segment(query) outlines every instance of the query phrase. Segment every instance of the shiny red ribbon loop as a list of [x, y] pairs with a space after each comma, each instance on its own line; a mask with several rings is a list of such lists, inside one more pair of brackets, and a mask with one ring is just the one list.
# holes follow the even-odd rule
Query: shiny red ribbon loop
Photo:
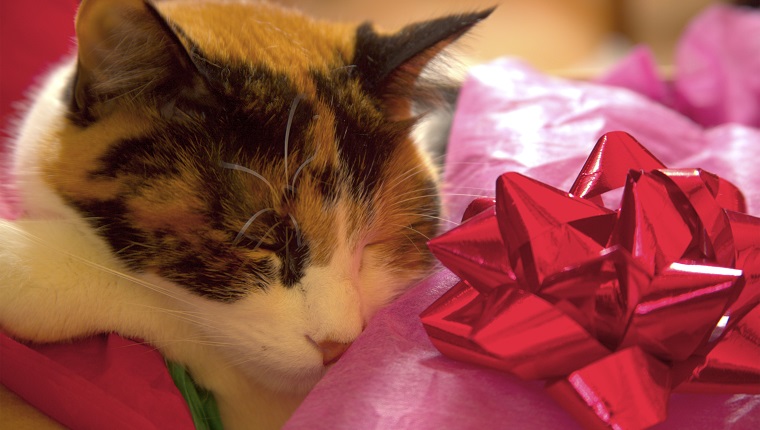
[[[462, 281], [422, 313], [422, 321], [435, 347], [450, 357], [500, 369], [527, 379], [548, 379], [548, 392], [589, 428], [646, 428], [664, 420], [670, 390], [760, 394], [760, 219], [747, 215], [744, 197], [735, 186], [713, 174], [699, 169], [668, 169], [626, 132], [611, 132], [601, 137], [568, 194], [516, 173], [504, 173], [496, 182], [496, 200], [480, 199], [471, 203], [462, 225], [430, 241], [429, 248]], [[603, 194], [624, 186], [619, 210], [603, 207]]]

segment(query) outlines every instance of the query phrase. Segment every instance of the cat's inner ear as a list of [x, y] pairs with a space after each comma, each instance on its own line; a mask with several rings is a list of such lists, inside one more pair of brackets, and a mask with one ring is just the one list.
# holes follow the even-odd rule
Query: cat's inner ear
[[365, 90], [381, 99], [388, 116], [394, 119], [408, 118], [411, 114], [411, 97], [420, 74], [427, 65], [447, 47], [458, 39], [476, 24], [490, 15], [494, 9], [468, 14], [454, 15], [409, 25], [394, 34], [379, 34], [368, 22], [357, 28], [357, 34], [354, 61], [362, 80]]
[[174, 106], [178, 99], [208, 100], [208, 87], [202, 75], [198, 73], [188, 52], [171, 26], [147, 0], [84, 0], [79, 9], [76, 20], [76, 29], [78, 44], [78, 61], [76, 79], [72, 95], [72, 111], [86, 121], [94, 121], [103, 110], [103, 106], [112, 101], [154, 106], [166, 113], [166, 106]]

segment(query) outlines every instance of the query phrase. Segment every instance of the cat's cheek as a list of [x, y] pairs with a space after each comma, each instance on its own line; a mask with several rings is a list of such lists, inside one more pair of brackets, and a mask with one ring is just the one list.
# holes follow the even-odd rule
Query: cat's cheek
[[409, 283], [395, 275], [383, 262], [383, 251], [382, 246], [376, 245], [368, 245], [363, 248], [362, 252], [358, 283], [361, 300], [362, 313], [368, 322], [382, 307], [387, 305], [397, 297], [405, 290]]

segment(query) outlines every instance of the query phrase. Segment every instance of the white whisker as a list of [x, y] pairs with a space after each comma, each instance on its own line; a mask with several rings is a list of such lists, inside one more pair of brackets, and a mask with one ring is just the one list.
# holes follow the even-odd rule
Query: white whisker
[[[422, 195], [410, 197], [405, 199], [399, 200], [394, 203], [387, 208], [394, 209], [408, 202], [420, 199], [424, 199], [438, 196], [437, 194], [422, 194]], [[475, 198], [489, 198], [489, 196], [481, 195], [477, 194], [455, 193], [445, 193], [439, 196], [442, 197], [463, 196]]]
[[250, 174], [263, 181], [269, 187], [273, 194], [273, 195], [277, 195], [275, 189], [269, 181], [256, 171], [240, 165], [219, 161], [219, 165], [224, 168], [241, 171]]
[[402, 232], [402, 233], [407, 239], [414, 247], [417, 251], [418, 253], [422, 254], [422, 253], [419, 248], [416, 244], [407, 234]]
[[427, 166], [423, 165], [420, 165], [413, 168], [408, 169], [407, 171], [402, 173], [394, 179], [394, 181], [388, 185], [388, 189], [392, 190], [399, 185], [403, 184], [406, 179], [415, 174], [427, 169]]
[[356, 65], [350, 64], [352, 65], [347, 65], [338, 67], [331, 70], [331, 72], [335, 72], [343, 70], [352, 70], [356, 68], [358, 66]]
[[296, 233], [297, 247], [300, 248], [301, 246], [301, 235], [298, 224], [296, 220], [292, 214], [288, 214], [289, 217], [294, 227]]
[[427, 188], [412, 189], [403, 193], [394, 195], [397, 199], [411, 194], [418, 194], [422, 192], [426, 192], [428, 193], [423, 195], [430, 197], [435, 197], [439, 196], [438, 188], [433, 187], [425, 187]]
[[297, 107], [299, 103], [305, 96], [304, 94], [298, 94], [293, 101], [291, 105], [285, 132], [284, 151], [284, 158], [285, 180], [287, 184], [288, 172], [288, 154], [289, 138], [293, 120], [295, 113]]
[[130, 305], [144, 308], [170, 315], [184, 321], [193, 323], [198, 326], [213, 327], [205, 322], [214, 320], [204, 316], [204, 314], [200, 312], [196, 312], [158, 307], [142, 304], [130, 303]]
[[403, 216], [417, 216], [427, 218], [434, 219], [452, 224], [456, 226], [460, 225], [462, 223], [448, 219], [436, 216], [420, 213], [403, 213], [398, 215]]
[[398, 227], [402, 227], [412, 231], [420, 235], [429, 241], [430, 239], [428, 236], [410, 226], [406, 225], [397, 225]]
[[460, 193], [442, 193], [441, 196], [444, 197], [461, 196], [465, 197], [480, 198], [493, 198], [493, 196], [490, 196], [482, 194]]
[[291, 182], [291, 187], [294, 191], [295, 189], [295, 183], [297, 178], [305, 166], [315, 159], [316, 158], [316, 154], [314, 155], [303, 162], [296, 171]]
[[245, 233], [252, 223], [262, 214], [269, 211], [273, 211], [273, 208], [266, 208], [260, 210], [250, 217], [238, 233], [234, 240], [233, 239], [233, 244], [238, 244], [240, 240], [245, 234]]
[[264, 235], [262, 235], [259, 239], [259, 240], [253, 249], [254, 250], [258, 249], [263, 242], [266, 237], [276, 228], [282, 223], [278, 222], [267, 230]]
[[192, 307], [195, 307], [193, 303], [187, 300], [175, 293], [166, 289], [138, 278], [100, 264], [93, 262], [88, 259], [72, 253], [50, 245], [44, 239], [18, 228], [9, 223], [4, 223], [12, 230], [26, 238], [38, 244], [48, 248], [68, 257], [78, 261], [86, 265], [118, 277], [149, 289], [186, 304]]

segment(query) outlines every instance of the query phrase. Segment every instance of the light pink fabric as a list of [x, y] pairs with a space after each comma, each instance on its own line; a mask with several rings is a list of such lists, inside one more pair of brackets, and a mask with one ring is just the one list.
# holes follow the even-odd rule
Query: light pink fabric
[[[505, 171], [517, 171], [562, 189], [569, 188], [600, 134], [614, 130], [628, 131], [669, 167], [701, 167], [735, 183], [747, 197], [749, 213], [760, 216], [760, 131], [756, 115], [760, 110], [760, 94], [756, 85], [760, 75], [759, 15], [718, 6], [707, 11], [687, 32], [679, 50], [679, 73], [674, 87], [660, 81], [644, 51], [639, 51], [605, 81], [628, 89], [550, 78], [514, 61], [502, 60], [473, 69], [461, 95], [447, 157], [443, 189], [448, 219], [457, 220], [474, 196], [493, 196], [495, 179]], [[417, 315], [456, 281], [445, 269], [420, 284], [379, 314], [353, 346], [311, 393], [285, 429], [472, 429], [495, 428], [534, 429], [572, 429], [578, 426], [543, 391], [541, 383], [520, 381], [516, 377], [444, 358], [431, 346]], [[657, 429], [760, 429], [760, 396], [675, 394], [670, 398], [669, 419]], [[679, 108], [690, 118], [658, 102]], [[710, 91], [710, 97], [698, 97], [704, 91]]]

